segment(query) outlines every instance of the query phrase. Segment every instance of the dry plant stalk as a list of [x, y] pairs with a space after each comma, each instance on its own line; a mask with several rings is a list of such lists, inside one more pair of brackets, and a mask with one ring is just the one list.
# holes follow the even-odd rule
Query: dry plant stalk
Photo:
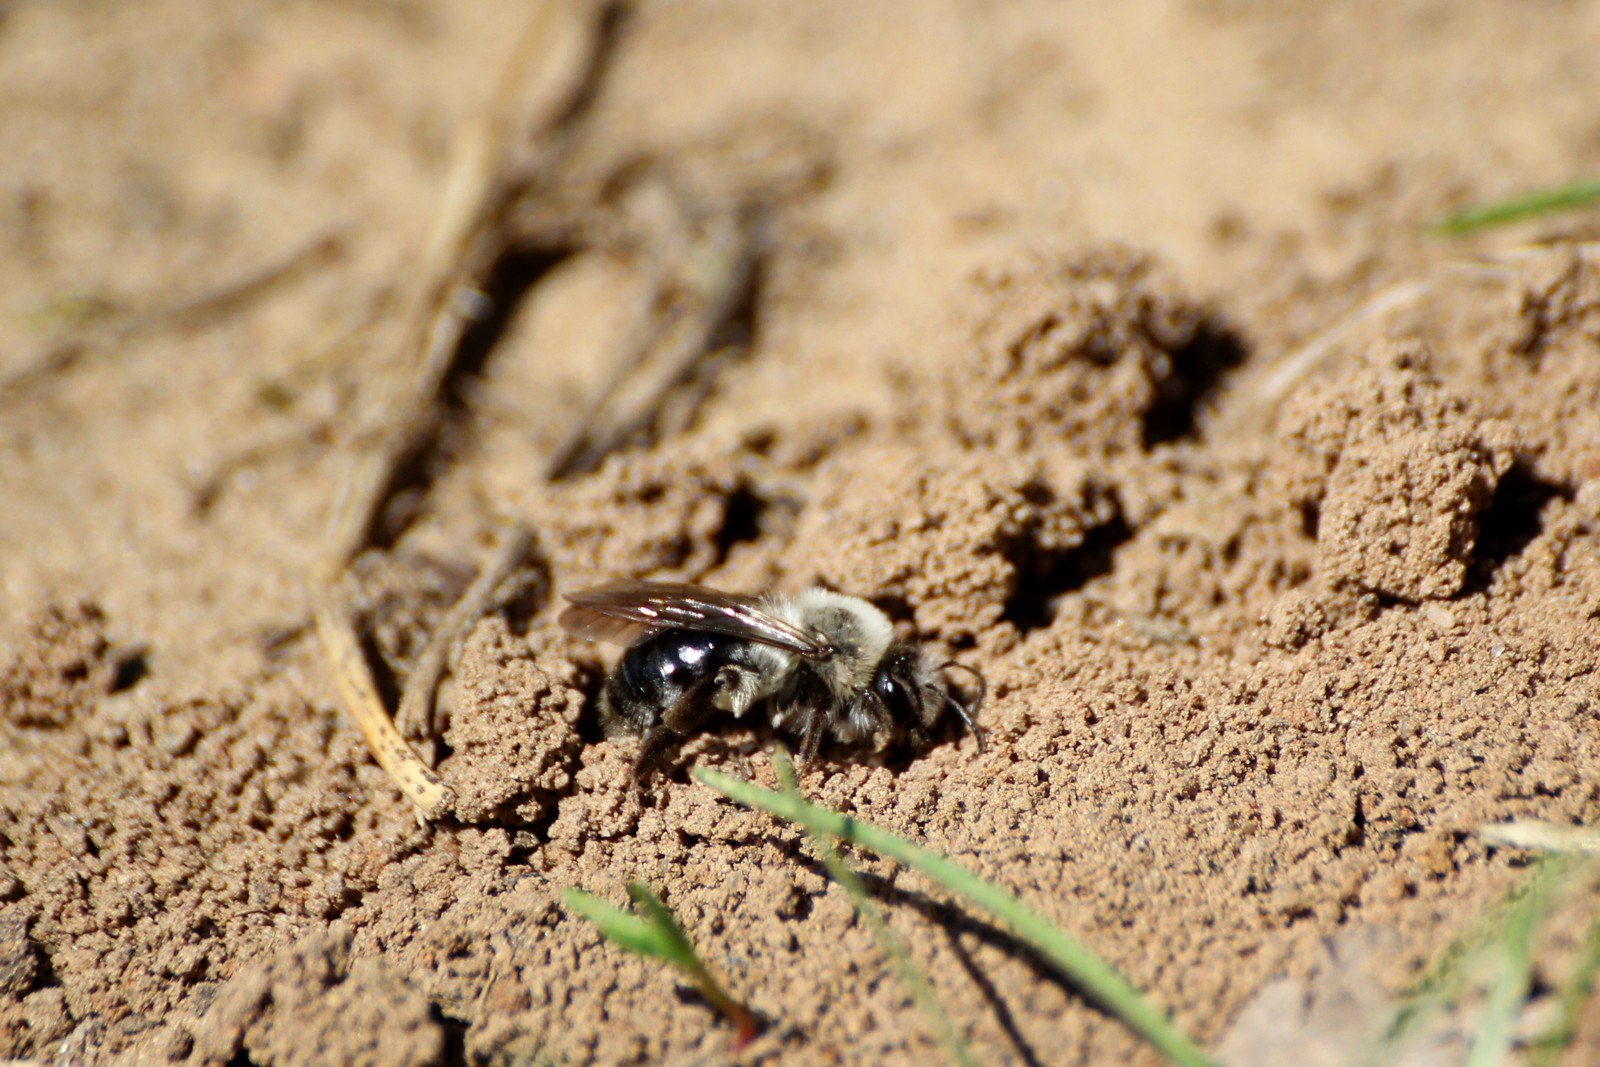
[[1278, 361], [1259, 387], [1259, 395], [1270, 408], [1279, 404], [1301, 380], [1317, 368], [1341, 343], [1361, 329], [1423, 299], [1434, 287], [1430, 281], [1395, 284], [1372, 296], [1347, 316], [1303, 343]]
[[[398, 334], [379, 340], [377, 347], [395, 346], [408, 357], [378, 403], [386, 433], [382, 441], [359, 456], [335, 516], [327, 567], [340, 570], [367, 545], [378, 515], [405, 463], [422, 451], [437, 429], [441, 394], [463, 334], [473, 319], [470, 301], [462, 300], [505, 251], [504, 216], [533, 176], [513, 173], [506, 146], [523, 90], [536, 75], [554, 67], [570, 66], [568, 78], [535, 107], [546, 134], [559, 124], [566, 103], [580, 90], [600, 41], [604, 9], [586, 0], [546, 0], [539, 4], [518, 42], [488, 103], [457, 144], [440, 203], [395, 319]], [[563, 65], [562, 54], [576, 37], [583, 39], [584, 62]]]
[[672, 392], [691, 380], [714, 354], [717, 337], [751, 296], [761, 249], [759, 227], [747, 213], [732, 212], [707, 222], [700, 232], [678, 234], [669, 255], [680, 262], [666, 265], [656, 284], [658, 305], [653, 328], [634, 342], [571, 437], [555, 453], [545, 473], [548, 480], [556, 481], [595, 470], [607, 456], [627, 444], [632, 437], [658, 423]]
[[[333, 517], [328, 551], [311, 577], [319, 637], [342, 697], [377, 762], [418, 809], [424, 821], [451, 811], [454, 795], [406, 742], [384, 707], [350, 613], [332, 598], [349, 563], [370, 541], [375, 522], [404, 465], [424, 449], [438, 426], [441, 393], [470, 315], [460, 295], [475, 284], [505, 249], [500, 220], [528, 179], [510, 172], [506, 143], [524, 91], [537, 73], [571, 68], [569, 76], [549, 87], [537, 108], [545, 133], [555, 128], [584, 82], [600, 41], [604, 8], [587, 0], [544, 0], [536, 9], [502, 73], [488, 105], [457, 147], [444, 195], [391, 331], [375, 347], [394, 347], [410, 358], [401, 361], [408, 368], [391, 381], [378, 403], [387, 432], [379, 444], [358, 456]], [[513, 536], [451, 615], [417, 671], [401, 713], [411, 719], [428, 720], [434, 690], [448, 650], [468, 614], [481, 610], [498, 583], [494, 577], [526, 548], [526, 537]], [[577, 64], [562, 61], [576, 39], [583, 56]]]
[[288, 284], [336, 261], [346, 251], [346, 232], [339, 230], [319, 235], [277, 260], [203, 293], [167, 305], [150, 308], [111, 309], [110, 321], [90, 325], [82, 334], [53, 344], [40, 356], [0, 382], [0, 404], [27, 395], [31, 388], [76, 366], [89, 357], [116, 350], [120, 345], [163, 330], [197, 331], [237, 313]]
[[[1524, 245], [1479, 254], [1474, 260], [1454, 260], [1424, 279], [1393, 284], [1372, 295], [1343, 317], [1304, 341], [1276, 362], [1257, 388], [1261, 400], [1270, 408], [1276, 407], [1307, 377], [1318, 369], [1343, 344], [1393, 315], [1416, 306], [1450, 284], [1476, 283], [1507, 285], [1517, 278], [1512, 266], [1551, 253], [1549, 246]], [[1595, 255], [1600, 244], [1562, 245], [1561, 253], [1583, 258]]]
[[328, 597], [315, 610], [318, 634], [346, 708], [354, 719], [376, 761], [402, 791], [415, 804], [423, 821], [438, 818], [453, 808], [454, 794], [422, 761], [401, 736], [385, 709], [349, 614]]

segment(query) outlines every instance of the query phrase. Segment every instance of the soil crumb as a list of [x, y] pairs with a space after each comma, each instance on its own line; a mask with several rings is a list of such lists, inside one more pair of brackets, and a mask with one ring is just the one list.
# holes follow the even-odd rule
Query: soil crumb
[[1516, 456], [1516, 437], [1509, 425], [1473, 416], [1465, 401], [1446, 392], [1426, 371], [1427, 355], [1413, 347], [1378, 353], [1373, 365], [1339, 384], [1310, 389], [1290, 407], [1283, 430], [1290, 446], [1307, 457], [1306, 486], [1292, 496], [1317, 537], [1319, 577], [1331, 587], [1344, 587], [1406, 601], [1448, 599], [1462, 590], [1478, 539], [1478, 520]]
[[222, 986], [197, 1035], [178, 1030], [168, 1037], [170, 1057], [205, 1064], [228, 1064], [243, 1056], [253, 1063], [276, 1065], [329, 1063], [422, 1065], [441, 1062], [448, 1038], [444, 1027], [433, 1018], [434, 1008], [424, 993], [401, 980], [378, 958], [350, 960], [348, 935], [318, 934]]

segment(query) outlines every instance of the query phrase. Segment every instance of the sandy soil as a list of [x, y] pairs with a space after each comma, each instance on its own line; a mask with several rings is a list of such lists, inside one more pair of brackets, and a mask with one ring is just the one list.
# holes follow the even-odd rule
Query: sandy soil
[[[693, 764], [772, 782], [771, 737], [728, 730], [688, 743], [647, 805], [627, 792], [634, 742], [600, 740], [589, 708], [604, 661], [554, 628], [551, 593], [612, 576], [672, 577], [743, 590], [822, 584], [875, 599], [911, 634], [988, 675], [987, 752], [955, 732], [924, 754], [829, 751], [802, 779], [812, 797], [927, 843], [1012, 889], [1102, 953], [1211, 1049], [1266, 1063], [1272, 1035], [1308, 1048], [1318, 990], [1396, 991], [1518, 877], [1526, 855], [1485, 846], [1474, 829], [1510, 817], [1600, 822], [1600, 272], [1581, 216], [1461, 243], [1420, 238], [1417, 223], [1464, 203], [1567, 180], [1592, 168], [1600, 130], [1600, 8], [1569, 3], [817, 3], [643, 3], [623, 15], [555, 191], [526, 205], [536, 234], [497, 279], [501, 330], [453, 381], [444, 433], [350, 585], [378, 658], [399, 682], [507, 519], [529, 523], [539, 543], [512, 605], [483, 617], [458, 649], [431, 752], [457, 799], [451, 816], [423, 829], [346, 718], [308, 625], [311, 576], [394, 351], [375, 341], [435, 214], [455, 137], [481, 110], [527, 14], [514, 2], [79, 3], [0, 6], [0, 922], [0, 1056], [99, 1062], [719, 1062], [730, 1056], [728, 1028], [663, 970], [616, 952], [556, 902], [570, 884], [620, 900], [628, 876], [658, 887], [705, 954], [771, 1023], [745, 1062], [926, 1063], [939, 1047], [871, 938], [800, 835], [688, 781]], [[985, 1063], [1119, 1062], [1152, 1056], [1005, 935], [922, 879], [857, 856], [973, 1052]], [[642, 323], [660, 322], [650, 286], [730, 220], [758, 220], [759, 281], [697, 396], [588, 475], [543, 477]], [[1600, 1025], [1589, 1024], [1570, 1060], [1600, 1061]], [[1547, 958], [1565, 961], [1579, 926], [1557, 923]]]

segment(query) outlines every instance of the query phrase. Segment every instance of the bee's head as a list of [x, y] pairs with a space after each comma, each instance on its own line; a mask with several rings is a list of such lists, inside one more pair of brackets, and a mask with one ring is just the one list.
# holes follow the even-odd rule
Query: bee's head
[[[904, 642], [893, 645], [878, 666], [871, 683], [871, 691], [887, 712], [890, 719], [917, 734], [925, 734], [932, 729], [946, 710], [953, 710], [974, 734], [982, 749], [982, 736], [972, 720], [983, 695], [983, 681], [981, 675], [959, 663], [948, 663], [936, 668], [929, 665], [917, 648]], [[971, 671], [978, 682], [978, 694], [970, 708], [954, 694], [940, 672], [949, 667]]]
[[930, 728], [937, 720], [943, 702], [929, 691], [940, 684], [927, 669], [916, 649], [906, 644], [897, 644], [891, 647], [878, 666], [871, 683], [873, 693], [886, 710], [891, 721], [909, 727]]

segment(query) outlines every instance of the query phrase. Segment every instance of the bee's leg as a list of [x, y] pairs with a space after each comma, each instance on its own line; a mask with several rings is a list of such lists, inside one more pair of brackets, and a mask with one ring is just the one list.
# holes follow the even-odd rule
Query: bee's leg
[[945, 706], [956, 714], [975, 739], [977, 751], [981, 756], [985, 751], [984, 731], [982, 727], [976, 722], [971, 710], [959, 700], [948, 692], [936, 691], [938, 698], [942, 700]]
[[826, 716], [816, 711], [812, 711], [808, 713], [802, 736], [800, 762], [802, 766], [808, 766], [813, 762], [819, 751], [825, 729]]
[[682, 736], [687, 736], [695, 731], [712, 707], [709, 697], [718, 676], [714, 676], [689, 687], [661, 714], [660, 727]]
[[691, 734], [707, 712], [709, 681], [692, 687], [683, 693], [662, 713], [659, 724], [646, 731], [634, 764], [634, 786], [636, 792], [642, 793], [644, 783], [655, 769], [665, 751]]
[[612, 696], [611, 684], [609, 683], [601, 690], [598, 702], [598, 717], [603, 737], [613, 739], [637, 735], [642, 725], [620, 713]]
[[870, 715], [875, 731], [882, 733], [892, 733], [896, 727], [894, 717], [882, 696], [873, 688], [869, 687], [865, 692], [864, 699], [866, 707], [870, 709]]
[[645, 783], [657, 767], [665, 751], [675, 743], [682, 740], [682, 736], [676, 732], [660, 725], [651, 729], [644, 734], [639, 751], [633, 765], [633, 793], [642, 799], [645, 793]]
[[952, 667], [967, 672], [976, 682], [977, 692], [970, 706], [959, 699], [946, 688], [939, 688], [934, 691], [942, 698], [947, 707], [955, 712], [975, 739], [978, 752], [982, 754], [985, 750], [984, 731], [976, 722], [976, 715], [985, 698], [987, 686], [984, 676], [976, 669], [956, 661], [949, 661], [939, 667], [941, 671]]

